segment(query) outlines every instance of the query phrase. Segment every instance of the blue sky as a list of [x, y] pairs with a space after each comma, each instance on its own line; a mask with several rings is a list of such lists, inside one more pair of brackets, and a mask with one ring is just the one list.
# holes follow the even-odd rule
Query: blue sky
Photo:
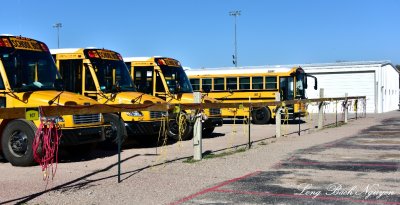
[[400, 64], [400, 1], [396, 0], [232, 0], [118, 0], [111, 1], [92, 0], [14, 0], [2, 2], [0, 9], [0, 33], [7, 33], [34, 38], [47, 43], [50, 48], [57, 48], [57, 30], [51, 26], [60, 21], [63, 26], [60, 31], [60, 48], [70, 48], [94, 46], [118, 51], [124, 56], [149, 56], [158, 55], [172, 57], [181, 61], [183, 65], [194, 68], [232, 66], [232, 55], [234, 51], [234, 18], [228, 15], [229, 11], [240, 10], [242, 15], [237, 18], [238, 66], [286, 64], [319, 63], [341, 61], [390, 60], [395, 64]]

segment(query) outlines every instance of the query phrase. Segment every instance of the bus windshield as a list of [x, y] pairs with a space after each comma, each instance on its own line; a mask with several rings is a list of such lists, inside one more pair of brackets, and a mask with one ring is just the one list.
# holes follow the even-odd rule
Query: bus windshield
[[107, 60], [95, 58], [90, 59], [90, 60], [93, 67], [96, 73], [99, 82], [100, 88], [103, 92], [125, 91], [136, 91], [136, 88], [135, 88], [129, 73], [128, 69], [123, 61], [117, 60]]
[[18, 92], [23, 92], [41, 90], [56, 90], [54, 84], [56, 79], [62, 79], [51, 56], [49, 52], [43, 52], [5, 48], [0, 50], [0, 57], [3, 63], [10, 86], [13, 91]]
[[[171, 93], [193, 93], [193, 90], [190, 82], [187, 76], [182, 67], [174, 67], [161, 65], [160, 67], [163, 74], [165, 78], [168, 88]], [[180, 90], [176, 90], [179, 86]]]
[[297, 73], [296, 76], [296, 99], [303, 99], [307, 98], [305, 96], [305, 79], [306, 77], [304, 72], [302, 73]]

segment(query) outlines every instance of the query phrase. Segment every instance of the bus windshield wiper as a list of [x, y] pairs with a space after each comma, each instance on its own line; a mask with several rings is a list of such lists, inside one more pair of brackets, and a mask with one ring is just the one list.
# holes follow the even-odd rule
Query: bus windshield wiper
[[48, 104], [51, 105], [57, 100], [58, 100], [58, 104], [59, 104], [59, 100], [61, 95], [64, 91], [65, 90], [61, 91], [59, 91], [61, 92], [57, 94], [53, 99], [49, 100]]
[[7, 89], [8, 92], [5, 93], [9, 95], [12, 97], [23, 102], [25, 102], [19, 98], [12, 89], [8, 88]]
[[141, 93], [139, 96], [131, 100], [131, 101], [134, 105], [137, 101], [141, 102], [140, 101], [143, 95], [145, 95], [145, 93]]

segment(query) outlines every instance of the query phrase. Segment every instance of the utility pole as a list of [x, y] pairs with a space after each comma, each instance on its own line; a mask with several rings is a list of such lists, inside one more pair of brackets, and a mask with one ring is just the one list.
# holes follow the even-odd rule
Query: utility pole
[[54, 26], [52, 27], [57, 29], [57, 43], [59, 49], [60, 47], [60, 42], [59, 35], [59, 31], [62, 26], [62, 24], [61, 23], [57, 23], [53, 25]]
[[241, 15], [241, 11], [230, 11], [229, 14], [230, 16], [234, 16], [234, 45], [235, 49], [233, 57], [233, 65], [234, 63], [236, 68], [238, 66], [238, 62], [237, 45], [237, 32], [236, 34], [237, 28], [237, 16], [240, 16]]

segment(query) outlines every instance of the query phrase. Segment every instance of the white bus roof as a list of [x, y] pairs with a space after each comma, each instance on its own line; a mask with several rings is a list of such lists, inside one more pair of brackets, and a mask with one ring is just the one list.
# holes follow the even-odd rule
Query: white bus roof
[[67, 53], [72, 53], [76, 52], [81, 48], [63, 48], [61, 49], [50, 49], [51, 54]]
[[138, 61], [146, 61], [150, 59], [152, 57], [123, 57], [123, 59], [125, 62]]
[[210, 75], [231, 74], [243, 74], [260, 73], [264, 73], [285, 72], [289, 72], [293, 67], [270, 66], [253, 66], [248, 68], [244, 67], [230, 67], [216, 68], [196, 69], [189, 69], [185, 70], [186, 74], [190, 76], [199, 75], [206, 75], [206, 74]]

